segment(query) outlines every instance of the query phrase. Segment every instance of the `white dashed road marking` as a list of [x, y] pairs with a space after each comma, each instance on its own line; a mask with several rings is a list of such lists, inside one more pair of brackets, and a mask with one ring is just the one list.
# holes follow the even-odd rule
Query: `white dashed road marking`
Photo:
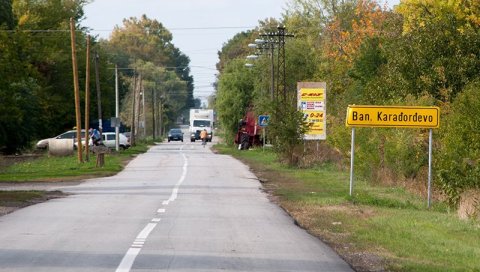
[[[156, 218], [151, 219], [151, 223], [148, 223], [145, 227], [137, 236], [135, 240], [123, 258], [121, 262], [115, 272], [129, 272], [136, 258], [140, 252], [147, 239], [150, 234], [161, 220], [161, 218]], [[188, 165], [188, 161], [185, 155], [182, 154], [184, 161], [183, 169], [182, 174], [180, 178], [173, 189], [171, 194], [168, 200], [162, 202], [162, 205], [167, 205], [171, 202], [175, 201], [178, 196], [179, 189], [186, 177]], [[166, 212], [167, 209], [161, 208], [157, 210], [157, 214], [162, 214]]]

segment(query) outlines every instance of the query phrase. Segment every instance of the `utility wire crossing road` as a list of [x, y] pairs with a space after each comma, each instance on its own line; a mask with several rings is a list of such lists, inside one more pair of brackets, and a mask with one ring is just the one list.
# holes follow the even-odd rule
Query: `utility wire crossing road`
[[112, 177], [89, 180], [77, 186], [60, 188], [72, 194], [67, 197], [28, 207], [0, 218], [0, 271], [62, 271], [269, 271], [352, 271], [350, 267], [331, 250], [317, 239], [296, 226], [291, 218], [281, 209], [269, 201], [266, 194], [260, 190], [261, 185], [247, 167], [229, 156], [215, 154], [198, 143], [176, 143], [157, 145], [130, 162], [124, 171]]

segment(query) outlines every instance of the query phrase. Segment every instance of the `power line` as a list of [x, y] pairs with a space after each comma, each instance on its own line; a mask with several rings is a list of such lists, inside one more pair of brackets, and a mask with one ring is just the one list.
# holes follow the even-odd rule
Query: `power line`
[[[170, 28], [166, 28], [167, 30], [172, 31], [194, 30], [217, 30], [236, 29], [248, 29], [255, 28], [258, 26], [220, 26], [216, 27], [184, 27]], [[115, 28], [113, 29], [89, 29], [89, 31], [102, 32], [107, 32], [115, 30]]]
[[[165, 28], [170, 31], [175, 30], [173, 31], [188, 30], [214, 30], [237, 29], [249, 29], [257, 27], [255, 26], [221, 26], [217, 27], [189, 27], [169, 28]], [[0, 30], [0, 32], [21, 32], [42, 33], [51, 33], [66, 32], [70, 32], [70, 30], [68, 29], [17, 29], [13, 30]], [[76, 32], [111, 32], [117, 28], [109, 29], [93, 29], [89, 28], [87, 29], [77, 29]]]

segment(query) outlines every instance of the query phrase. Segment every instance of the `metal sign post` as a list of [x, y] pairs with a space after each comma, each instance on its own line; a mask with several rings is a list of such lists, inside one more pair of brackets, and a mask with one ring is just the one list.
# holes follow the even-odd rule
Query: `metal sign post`
[[265, 150], [265, 140], [266, 130], [267, 128], [266, 127], [262, 130], [263, 136], [263, 144], [262, 149], [263, 147], [263, 153]]
[[352, 196], [353, 192], [353, 185], [354, 167], [354, 161], [355, 143], [355, 127], [352, 127], [351, 144], [351, 158], [350, 177], [350, 196]]
[[427, 207], [430, 208], [431, 204], [431, 187], [432, 169], [432, 129], [430, 129], [429, 132], [429, 142], [428, 167], [428, 194]]

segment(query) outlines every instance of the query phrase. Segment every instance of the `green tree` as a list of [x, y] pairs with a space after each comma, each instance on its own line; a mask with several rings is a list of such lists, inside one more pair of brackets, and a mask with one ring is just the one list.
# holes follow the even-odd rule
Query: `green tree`
[[216, 106], [217, 114], [225, 134], [225, 141], [230, 144], [233, 144], [239, 121], [243, 118], [247, 110], [253, 101], [254, 80], [252, 71], [245, 67], [245, 63], [244, 59], [234, 59], [226, 65], [219, 79], [217, 93]]
[[15, 24], [13, 12], [12, 7], [12, 0], [0, 0], [0, 26], [5, 25], [7, 29], [13, 29], [13, 28]]
[[231, 39], [223, 46], [221, 51], [218, 52], [219, 60], [216, 66], [218, 71], [222, 72], [229, 62], [238, 58], [243, 58], [252, 53], [252, 49], [248, 48], [248, 44], [254, 42], [254, 38], [257, 34], [253, 31], [248, 31], [244, 32], [241, 32], [237, 34]]
[[[178, 105], [182, 105], [182, 109], [194, 106], [193, 91], [193, 78], [190, 74], [189, 62], [189, 58], [173, 45], [172, 40], [172, 35], [161, 23], [156, 20], [149, 19], [145, 14], [139, 19], [134, 17], [124, 20], [122, 27], [115, 27], [110, 39], [103, 44], [104, 49], [112, 53], [112, 61], [121, 67], [131, 67], [130, 72], [124, 73], [133, 77], [133, 68], [138, 61], [148, 62], [157, 67], [171, 71], [176, 75], [177, 81], [185, 81], [187, 96], [178, 96]], [[128, 92], [128, 84], [121, 90], [122, 96]], [[169, 105], [176, 109], [177, 102]], [[175, 113], [180, 114], [180, 110]]]
[[[67, 120], [73, 120], [66, 107], [70, 102], [70, 98], [74, 95], [69, 96], [66, 90], [71, 90], [71, 72], [66, 78], [66, 71], [70, 71], [71, 61], [68, 53], [70, 46], [67, 37], [68, 21], [70, 17], [80, 19], [83, 15], [82, 6], [85, 1], [30, 1], [17, 0], [13, 1], [2, 1], [1, 15], [2, 21], [8, 28], [16, 30], [13, 32], [0, 32], [0, 53], [1, 57], [0, 72], [1, 83], [0, 92], [0, 107], [5, 114], [2, 114], [0, 129], [2, 136], [0, 136], [0, 145], [4, 151], [11, 153], [29, 146], [30, 142], [37, 137], [46, 135], [50, 136], [68, 126], [72, 126]], [[50, 29], [55, 31], [46, 33]]]
[[31, 140], [33, 140], [38, 127], [39, 107], [38, 100], [36, 96], [39, 86], [35, 78], [35, 71], [29, 63], [22, 59], [23, 51], [17, 44], [10, 42], [16, 39], [16, 35], [12, 33], [0, 32], [0, 44], [4, 44], [0, 48], [0, 64], [0, 151], [8, 153], [14, 153], [29, 145]]
[[[53, 1], [38, 1], [17, 0], [13, 2], [13, 10], [18, 22], [17, 29], [17, 42], [22, 49], [22, 58], [30, 64], [36, 71], [35, 77], [40, 87], [36, 94], [41, 110], [39, 117], [39, 126], [36, 132], [37, 137], [50, 137], [66, 129], [71, 129], [75, 123], [74, 96], [73, 87], [69, 25], [70, 18], [74, 18], [77, 23], [83, 18], [83, 7], [87, 1], [76, 1], [72, 0], [64, 1], [57, 0]], [[77, 46], [80, 77], [84, 79], [85, 55], [85, 35], [79, 30], [77, 36]]]
[[[170, 71], [163, 67], [159, 67], [151, 62], [145, 62], [139, 59], [135, 65], [137, 74], [141, 76], [141, 82], [137, 81], [136, 84], [139, 84], [143, 94], [145, 95], [145, 115], [147, 135], [153, 135], [155, 130], [155, 136], [159, 135], [160, 127], [168, 127], [175, 123], [181, 110], [185, 108], [186, 99], [188, 95], [188, 87], [185, 81], [181, 80], [174, 71]], [[127, 93], [122, 102], [122, 107], [121, 118], [128, 124], [132, 124], [132, 117], [134, 88], [133, 79], [128, 76], [121, 77], [128, 86], [130, 91]], [[137, 92], [137, 104], [139, 98]], [[139, 80], [140, 76], [136, 78]]]

